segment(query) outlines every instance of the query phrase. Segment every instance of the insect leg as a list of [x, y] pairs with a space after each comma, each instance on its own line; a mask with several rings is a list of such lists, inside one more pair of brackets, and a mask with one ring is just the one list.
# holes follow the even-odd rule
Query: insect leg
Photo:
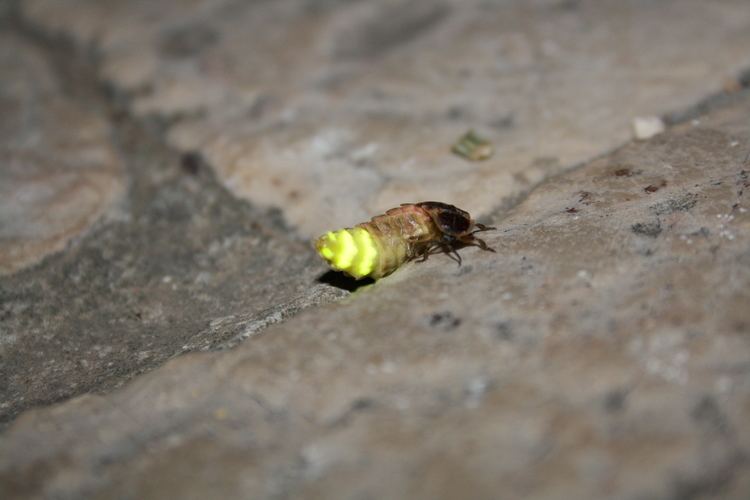
[[441, 250], [445, 253], [461, 267], [462, 259], [460, 255], [457, 251], [452, 245], [445, 243], [441, 243]]
[[434, 242], [430, 242], [418, 255], [414, 255], [420, 259], [415, 262], [422, 262], [426, 261], [429, 256], [435, 253], [436, 245]]
[[421, 252], [418, 256], [420, 258], [415, 262], [422, 262], [426, 261], [430, 254], [430, 252], [429, 248]]
[[495, 253], [497, 252], [492, 248], [487, 245], [485, 241], [479, 238], [474, 237], [468, 244], [470, 244], [478, 247], [483, 250], [488, 251]]
[[476, 223], [475, 225], [478, 229], [469, 234], [473, 234], [479, 232], [494, 230], [497, 228], [493, 227], [486, 226], [480, 223]]
[[461, 266], [462, 262], [462, 258], [461, 256], [455, 248], [452, 248], [453, 253], [457, 258], [457, 262], [459, 267]]

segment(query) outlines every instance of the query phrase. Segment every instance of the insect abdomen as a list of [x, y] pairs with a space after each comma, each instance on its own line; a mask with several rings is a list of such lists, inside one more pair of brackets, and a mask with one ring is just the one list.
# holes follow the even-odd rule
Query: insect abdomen
[[365, 228], [357, 227], [328, 232], [316, 241], [316, 247], [319, 253], [334, 269], [343, 271], [358, 279], [371, 275], [379, 269], [380, 252], [378, 246], [371, 234]]
[[385, 214], [375, 217], [371, 221], [360, 224], [354, 228], [347, 228], [327, 233], [316, 240], [316, 248], [321, 256], [335, 269], [345, 272], [356, 279], [367, 277], [378, 279], [391, 273], [405, 262], [414, 257], [419, 246], [429, 238], [434, 230], [432, 221], [423, 211], [411, 205], [390, 210]]

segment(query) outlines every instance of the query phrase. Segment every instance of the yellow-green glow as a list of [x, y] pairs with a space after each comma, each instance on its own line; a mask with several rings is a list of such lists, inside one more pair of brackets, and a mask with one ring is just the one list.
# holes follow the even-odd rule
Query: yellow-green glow
[[374, 242], [369, 232], [362, 228], [356, 228], [352, 230], [354, 237], [358, 252], [349, 272], [353, 276], [358, 279], [368, 275], [372, 272], [377, 254], [377, 250]]
[[319, 238], [316, 242], [316, 247], [320, 255], [335, 269], [343, 271], [358, 279], [365, 277], [372, 273], [377, 262], [378, 252], [376, 244], [369, 232], [365, 228], [344, 229], [333, 232], [329, 232]]
[[334, 267], [340, 270], [344, 270], [350, 267], [357, 252], [357, 247], [351, 234], [345, 230], [341, 230], [336, 233], [337, 244], [332, 261]]

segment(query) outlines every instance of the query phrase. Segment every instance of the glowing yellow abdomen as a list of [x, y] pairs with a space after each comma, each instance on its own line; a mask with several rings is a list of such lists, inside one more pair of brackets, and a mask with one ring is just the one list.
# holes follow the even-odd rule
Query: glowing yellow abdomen
[[366, 229], [359, 227], [327, 232], [316, 241], [316, 248], [318, 252], [333, 268], [347, 273], [356, 279], [360, 279], [373, 273], [379, 263], [379, 249], [371, 234]]

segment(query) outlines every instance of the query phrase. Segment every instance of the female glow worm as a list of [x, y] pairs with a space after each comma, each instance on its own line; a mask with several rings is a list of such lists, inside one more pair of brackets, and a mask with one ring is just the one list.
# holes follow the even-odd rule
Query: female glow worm
[[403, 204], [354, 227], [327, 232], [316, 240], [315, 245], [318, 252], [332, 268], [346, 273], [356, 279], [368, 277], [378, 279], [391, 273], [404, 263], [419, 257], [422, 262], [430, 255], [445, 252], [460, 265], [462, 260], [456, 249], [462, 246], [477, 246], [484, 250], [495, 252], [482, 239], [475, 237], [474, 233], [496, 229], [474, 222], [469, 213], [454, 206], [439, 202], [428, 201], [411, 204]]

